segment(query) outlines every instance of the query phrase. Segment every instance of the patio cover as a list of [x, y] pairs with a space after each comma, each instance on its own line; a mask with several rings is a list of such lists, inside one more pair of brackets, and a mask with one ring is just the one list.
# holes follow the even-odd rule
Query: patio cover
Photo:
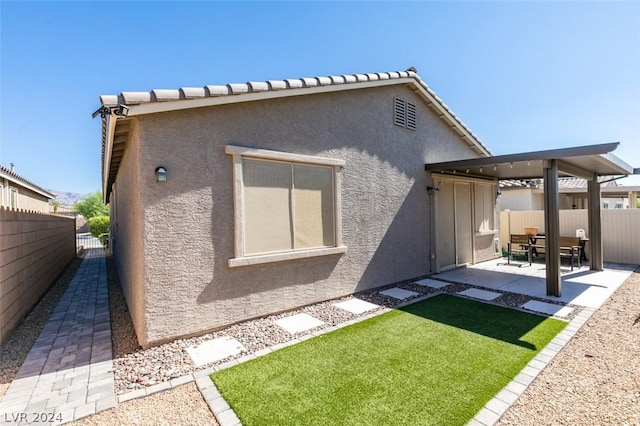
[[619, 142], [603, 144], [487, 157], [437, 163], [425, 164], [425, 168], [428, 172], [488, 179], [527, 179], [544, 178], [546, 266], [547, 295], [561, 297], [561, 289], [559, 238], [559, 197], [558, 178], [569, 176], [581, 177], [588, 181], [588, 213], [590, 248], [590, 266], [592, 270], [603, 271], [603, 266], [601, 229], [600, 176], [625, 176], [633, 174], [640, 174], [640, 168], [633, 168], [611, 153], [619, 146]]

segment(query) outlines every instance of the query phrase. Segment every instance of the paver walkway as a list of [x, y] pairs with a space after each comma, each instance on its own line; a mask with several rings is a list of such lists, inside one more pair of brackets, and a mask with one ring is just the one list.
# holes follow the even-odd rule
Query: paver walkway
[[102, 247], [89, 250], [67, 289], [31, 350], [0, 404], [0, 420], [5, 424], [60, 424], [69, 422], [115, 406], [114, 383], [109, 305], [105, 256]]

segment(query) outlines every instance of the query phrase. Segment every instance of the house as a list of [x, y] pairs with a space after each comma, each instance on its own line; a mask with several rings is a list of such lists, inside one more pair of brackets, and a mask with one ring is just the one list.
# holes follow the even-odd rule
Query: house
[[[526, 180], [508, 180], [500, 181], [501, 200], [500, 205], [501, 209], [517, 211], [528, 210], [543, 210], [543, 197], [544, 187], [541, 179], [528, 179]], [[640, 187], [619, 185], [615, 179], [606, 179], [601, 184], [601, 208], [607, 209], [637, 208], [637, 195], [640, 191]], [[587, 180], [579, 177], [563, 177], [558, 180], [560, 196], [559, 201], [560, 209], [587, 209]]]
[[10, 169], [0, 165], [0, 207], [45, 213], [49, 213], [49, 201], [55, 198], [55, 195], [31, 182], [15, 172], [15, 167], [12, 163]]
[[111, 209], [111, 248], [139, 342], [146, 347], [183, 336], [196, 335], [240, 321], [279, 312], [424, 275], [466, 263], [476, 263], [499, 256], [499, 221], [496, 212], [497, 180], [442, 174], [435, 178], [424, 170], [426, 163], [491, 156], [479, 139], [459, 120], [414, 71], [406, 71], [264, 81], [101, 96], [101, 106], [93, 115], [102, 117], [103, 194]]

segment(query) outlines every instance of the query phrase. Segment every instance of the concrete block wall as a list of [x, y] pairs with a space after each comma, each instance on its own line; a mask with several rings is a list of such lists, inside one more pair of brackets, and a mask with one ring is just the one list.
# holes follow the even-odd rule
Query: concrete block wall
[[4, 341], [9, 334], [29, 312], [75, 257], [75, 219], [26, 211], [0, 208], [0, 343]]

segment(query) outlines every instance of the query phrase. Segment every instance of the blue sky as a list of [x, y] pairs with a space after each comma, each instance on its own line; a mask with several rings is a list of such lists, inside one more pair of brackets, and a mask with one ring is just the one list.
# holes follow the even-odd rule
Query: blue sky
[[415, 66], [423, 79], [496, 155], [618, 141], [622, 144], [614, 154], [635, 167], [640, 167], [640, 2], [232, 2], [1, 2], [0, 7], [1, 30], [0, 164], [16, 163], [16, 171], [44, 188], [84, 193], [100, 190], [100, 121], [90, 116], [99, 106], [98, 95], [133, 91], [288, 78], [400, 70]]

